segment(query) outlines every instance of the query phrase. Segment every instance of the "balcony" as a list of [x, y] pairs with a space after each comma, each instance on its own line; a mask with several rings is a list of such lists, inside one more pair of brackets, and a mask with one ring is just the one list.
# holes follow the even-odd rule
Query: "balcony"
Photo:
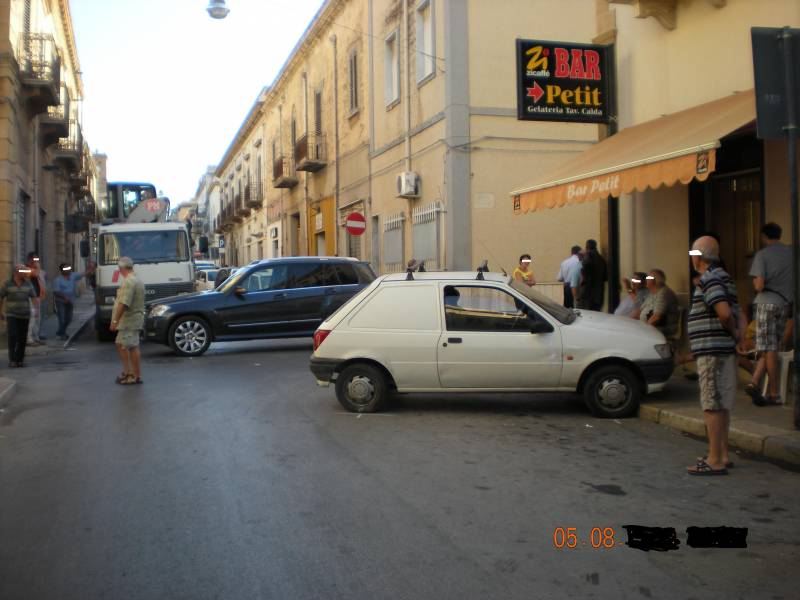
[[80, 126], [76, 119], [70, 119], [69, 124], [69, 132], [68, 136], [60, 138], [52, 151], [52, 159], [63, 166], [69, 171], [79, 170], [82, 164], [83, 140]]
[[93, 198], [87, 194], [75, 203], [74, 211], [66, 216], [65, 222], [65, 226], [68, 233], [79, 233], [87, 231], [90, 223], [96, 221], [96, 207]]
[[298, 181], [294, 168], [292, 159], [288, 157], [278, 157], [273, 163], [273, 186], [276, 188], [292, 188], [297, 185]]
[[54, 106], [59, 104], [61, 62], [54, 38], [50, 34], [30, 33], [21, 36], [18, 50], [20, 74], [20, 80], [25, 98], [36, 113], [45, 112], [48, 106]]
[[237, 193], [234, 197], [234, 216], [236, 221], [241, 222], [245, 216], [249, 216], [251, 212], [250, 208], [245, 206], [242, 197], [241, 193]]
[[316, 172], [324, 168], [327, 163], [327, 159], [325, 139], [325, 135], [315, 133], [302, 136], [295, 144], [294, 153], [298, 171]]
[[244, 197], [245, 205], [254, 209], [261, 209], [263, 202], [263, 184], [259, 181], [246, 184], [244, 192]]
[[52, 106], [48, 106], [46, 112], [41, 115], [39, 122], [43, 146], [47, 147], [57, 142], [59, 138], [65, 137], [69, 137], [69, 113], [70, 103], [69, 94], [66, 85], [62, 83], [60, 94], [60, 104]]
[[221, 234], [224, 232], [223, 221], [223, 217], [221, 213], [214, 219], [213, 226], [213, 232], [216, 234]]

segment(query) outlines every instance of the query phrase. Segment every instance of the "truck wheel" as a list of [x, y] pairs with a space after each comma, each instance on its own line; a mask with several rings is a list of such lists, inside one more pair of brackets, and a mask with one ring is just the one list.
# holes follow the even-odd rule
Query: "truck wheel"
[[200, 356], [207, 350], [211, 342], [211, 331], [207, 322], [203, 318], [192, 316], [187, 316], [177, 319], [171, 326], [169, 332], [169, 343], [174, 352], [181, 356], [187, 357]]
[[337, 398], [343, 407], [350, 412], [363, 413], [375, 412], [381, 409], [386, 401], [389, 392], [386, 377], [377, 367], [364, 363], [355, 363], [345, 368], [338, 376], [336, 380], [336, 392]]
[[584, 387], [584, 400], [593, 416], [605, 418], [622, 418], [633, 416], [638, 410], [641, 394], [641, 388], [639, 380], [629, 368], [619, 365], [611, 365], [598, 368], [589, 375]]

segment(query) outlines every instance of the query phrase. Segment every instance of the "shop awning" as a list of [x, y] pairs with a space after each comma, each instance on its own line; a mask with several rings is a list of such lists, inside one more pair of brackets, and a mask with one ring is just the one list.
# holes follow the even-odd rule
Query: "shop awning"
[[755, 120], [755, 98], [753, 89], [627, 128], [613, 136], [599, 142], [529, 187], [512, 192], [514, 212], [520, 213], [561, 206], [570, 203], [583, 202], [678, 183], [688, 184], [692, 179], [704, 181], [715, 168], [715, 149], [719, 147], [721, 138]]

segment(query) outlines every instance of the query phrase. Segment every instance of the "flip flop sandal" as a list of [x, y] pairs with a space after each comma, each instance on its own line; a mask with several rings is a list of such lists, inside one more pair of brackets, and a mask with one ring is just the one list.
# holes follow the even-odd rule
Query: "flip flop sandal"
[[118, 383], [120, 383], [120, 385], [134, 385], [138, 382], [137, 381], [134, 375], [129, 375]]
[[123, 373], [116, 377], [115, 382], [118, 384], [122, 384], [124, 381], [128, 376], [128, 374], [123, 372]]
[[139, 377], [136, 377], [134, 381], [135, 384], [143, 384], [143, 380]]
[[[704, 457], [699, 457], [698, 456], [697, 461], [698, 465], [701, 462], [706, 462], [707, 460], [707, 456], [702, 456]], [[728, 469], [734, 468], [735, 464], [730, 461], [726, 463], [725, 468]]]
[[709, 465], [706, 461], [700, 461], [693, 467], [687, 467], [687, 473], [691, 475], [700, 476], [727, 475], [728, 471], [724, 468], [720, 469], [715, 469]]
[[756, 385], [751, 383], [746, 386], [744, 390], [747, 395], [750, 396], [754, 403], [759, 406], [763, 406], [765, 404], [766, 400]]

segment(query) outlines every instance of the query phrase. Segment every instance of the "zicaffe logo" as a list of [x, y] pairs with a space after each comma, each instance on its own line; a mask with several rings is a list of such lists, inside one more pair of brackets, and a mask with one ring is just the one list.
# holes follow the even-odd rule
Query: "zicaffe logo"
[[526, 68], [528, 76], [535, 77], [549, 77], [548, 64], [549, 49], [542, 46], [535, 46], [526, 51], [526, 56], [531, 56]]

